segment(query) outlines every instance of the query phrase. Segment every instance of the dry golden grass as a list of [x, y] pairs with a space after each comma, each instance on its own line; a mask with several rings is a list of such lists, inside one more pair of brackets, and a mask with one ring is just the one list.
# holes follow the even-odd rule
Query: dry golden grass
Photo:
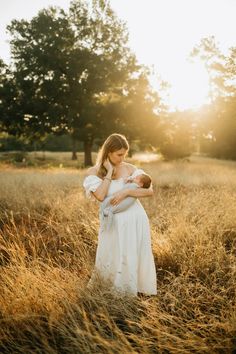
[[86, 285], [94, 265], [98, 228], [98, 204], [85, 199], [81, 184], [85, 171], [76, 169], [28, 169], [2, 168], [0, 175], [0, 271], [0, 353], [178, 353], [232, 353], [236, 348], [236, 288], [235, 284], [236, 266], [236, 163], [193, 157], [190, 161], [170, 162], [153, 161], [147, 164], [139, 163], [154, 179], [155, 197], [141, 200], [150, 218], [152, 233], [152, 243], [157, 272], [158, 296], [122, 297], [110, 290], [108, 282], [102, 282], [99, 278], [94, 289], [87, 290]]

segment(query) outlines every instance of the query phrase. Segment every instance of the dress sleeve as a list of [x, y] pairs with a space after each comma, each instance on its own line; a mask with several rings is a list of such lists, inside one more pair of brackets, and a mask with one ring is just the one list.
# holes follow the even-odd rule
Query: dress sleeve
[[130, 177], [131, 178], [133, 178], [141, 174], [146, 174], [146, 172], [144, 170], [140, 169], [137, 168]]
[[102, 182], [102, 179], [95, 175], [90, 175], [86, 177], [85, 178], [83, 182], [83, 186], [85, 190], [86, 196], [87, 198], [91, 199], [91, 198], [95, 199], [91, 192], [95, 192], [99, 186]]

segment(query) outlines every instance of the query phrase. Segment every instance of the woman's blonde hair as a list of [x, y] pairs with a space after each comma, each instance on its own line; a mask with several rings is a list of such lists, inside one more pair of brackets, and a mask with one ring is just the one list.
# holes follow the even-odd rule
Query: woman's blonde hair
[[103, 165], [104, 161], [108, 158], [108, 154], [111, 152], [114, 152], [119, 150], [123, 148], [128, 151], [129, 149], [129, 144], [125, 136], [121, 134], [114, 133], [109, 136], [108, 137], [103, 144], [100, 150], [99, 150], [96, 162], [96, 167], [97, 165], [98, 169], [97, 175], [102, 178], [106, 175], [108, 171], [107, 170]]

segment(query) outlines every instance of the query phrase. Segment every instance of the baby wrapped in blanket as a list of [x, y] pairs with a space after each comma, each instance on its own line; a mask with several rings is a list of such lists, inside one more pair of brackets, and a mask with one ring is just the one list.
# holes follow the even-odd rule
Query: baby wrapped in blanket
[[[113, 205], [109, 204], [113, 197], [113, 195], [110, 196], [105, 198], [103, 202], [101, 203], [100, 207], [100, 211], [102, 218], [103, 223], [103, 227], [107, 229], [108, 231], [110, 227], [111, 227], [113, 219], [113, 214], [118, 213], [124, 211], [130, 207], [135, 201], [138, 198], [134, 197], [130, 197], [132, 196], [127, 197], [118, 204], [113, 206]], [[149, 188], [151, 184], [151, 178], [149, 175], [145, 174], [141, 174], [134, 177], [129, 177], [126, 179], [126, 183], [123, 189]]]

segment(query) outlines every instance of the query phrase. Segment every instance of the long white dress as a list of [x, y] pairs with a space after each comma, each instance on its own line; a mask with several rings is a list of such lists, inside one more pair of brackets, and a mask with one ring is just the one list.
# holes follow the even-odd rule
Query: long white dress
[[[137, 199], [134, 204], [124, 211], [119, 213], [114, 214], [112, 226], [107, 232], [102, 226], [102, 220], [100, 212], [100, 227], [98, 237], [98, 244], [96, 253], [95, 268], [88, 285], [91, 286], [97, 273], [104, 279], [110, 279], [113, 285], [112, 288], [119, 292], [125, 292], [135, 296], [140, 292], [149, 295], [157, 295], [156, 274], [155, 264], [151, 246], [150, 228], [148, 217], [140, 201]], [[95, 192], [98, 187], [102, 182], [102, 179], [94, 175], [90, 175], [85, 178], [83, 184], [87, 197], [92, 198], [91, 192]], [[107, 195], [109, 196], [121, 190], [124, 186], [124, 178], [111, 181]], [[139, 174], [146, 173], [141, 169], [136, 169], [132, 176], [133, 177]]]

